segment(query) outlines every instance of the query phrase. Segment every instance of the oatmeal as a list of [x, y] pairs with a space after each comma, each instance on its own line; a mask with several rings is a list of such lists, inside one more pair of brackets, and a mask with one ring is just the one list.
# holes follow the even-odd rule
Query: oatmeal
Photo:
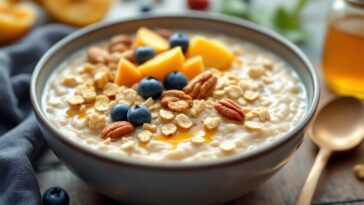
[[104, 152], [117, 157], [127, 157], [144, 160], [157, 161], [198, 161], [214, 159], [250, 151], [279, 138], [292, 129], [302, 119], [306, 109], [306, 92], [300, 78], [289, 65], [277, 56], [254, 45], [235, 39], [206, 33], [202, 35], [198, 32], [174, 33], [165, 29], [156, 31], [146, 28], [140, 28], [134, 36], [118, 35], [105, 42], [98, 43], [73, 55], [64, 61], [49, 79], [43, 97], [43, 106], [48, 118], [56, 128], [73, 140], [100, 152]]

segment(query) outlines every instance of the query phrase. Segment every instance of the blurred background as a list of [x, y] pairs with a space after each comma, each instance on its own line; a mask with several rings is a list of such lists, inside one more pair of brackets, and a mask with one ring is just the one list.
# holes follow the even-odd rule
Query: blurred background
[[142, 16], [161, 13], [183, 13], [192, 10], [197, 10], [222, 14], [232, 16], [246, 20], [274, 30], [287, 38], [301, 47], [316, 65], [320, 62], [322, 46], [327, 24], [327, 19], [331, 4], [335, 1], [327, 0], [292, 0], [288, 1], [280, 0], [272, 0], [268, 1], [260, 0], [0, 0], [0, 48], [11, 45], [22, 39], [31, 30], [43, 25], [53, 23], [61, 23], [80, 28], [93, 24], [107, 21], [111, 21], [136, 16]]

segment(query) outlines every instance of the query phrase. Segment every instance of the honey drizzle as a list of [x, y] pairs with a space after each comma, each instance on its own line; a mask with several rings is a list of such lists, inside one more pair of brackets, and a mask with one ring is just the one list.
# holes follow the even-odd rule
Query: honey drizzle
[[154, 136], [153, 139], [154, 140], [170, 144], [174, 150], [178, 145], [179, 143], [186, 142], [190, 141], [193, 137], [197, 136], [201, 136], [205, 139], [205, 143], [208, 143], [212, 141], [213, 134], [214, 135], [215, 135], [217, 131], [216, 129], [212, 130], [202, 129], [200, 129], [196, 131], [184, 130], [180, 130], [174, 135], [170, 136], [166, 136], [162, 135]]

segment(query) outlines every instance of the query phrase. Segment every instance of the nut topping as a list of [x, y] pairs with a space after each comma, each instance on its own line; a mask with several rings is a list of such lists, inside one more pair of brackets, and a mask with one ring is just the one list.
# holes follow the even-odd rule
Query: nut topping
[[121, 34], [121, 35], [114, 36], [110, 41], [108, 46], [108, 50], [111, 52], [116, 52], [114, 51], [122, 52], [127, 49], [130, 48], [133, 42], [133, 40], [130, 36], [124, 35]]
[[171, 31], [167, 29], [159, 29], [155, 32], [157, 33], [163, 37], [167, 39], [169, 39], [172, 34], [173, 34], [172, 31]]
[[95, 64], [100, 63], [107, 64], [109, 60], [109, 54], [106, 50], [96, 47], [91, 47], [88, 51], [87, 53], [87, 57], [89, 62]]
[[183, 91], [194, 99], [200, 99], [208, 97], [214, 90], [217, 82], [217, 78], [209, 71], [206, 71], [198, 75], [190, 81], [186, 87], [184, 87]]
[[230, 120], [242, 122], [244, 121], [245, 115], [242, 109], [238, 104], [231, 100], [226, 98], [224, 98], [215, 104], [215, 108], [219, 114]]
[[179, 112], [183, 112], [190, 108], [192, 105], [192, 98], [188, 95], [186, 95], [183, 91], [177, 90], [167, 90], [169, 91], [164, 91], [161, 96], [161, 105], [171, 110], [172, 111]]
[[125, 135], [130, 133], [134, 131], [134, 126], [130, 123], [126, 121], [118, 121], [120, 122], [115, 122], [105, 127], [102, 131], [100, 135], [101, 138], [106, 139], [106, 138], [117, 139], [121, 138]]

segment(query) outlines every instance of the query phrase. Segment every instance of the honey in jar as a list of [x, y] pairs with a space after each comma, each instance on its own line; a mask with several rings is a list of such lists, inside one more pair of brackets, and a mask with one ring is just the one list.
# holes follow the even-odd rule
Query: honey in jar
[[327, 31], [325, 44], [323, 54], [322, 64], [326, 82], [330, 89], [339, 94], [344, 95], [349, 95], [358, 97], [364, 99], [364, 1], [360, 0], [339, 0], [334, 2], [332, 14], [329, 19], [329, 23]]

